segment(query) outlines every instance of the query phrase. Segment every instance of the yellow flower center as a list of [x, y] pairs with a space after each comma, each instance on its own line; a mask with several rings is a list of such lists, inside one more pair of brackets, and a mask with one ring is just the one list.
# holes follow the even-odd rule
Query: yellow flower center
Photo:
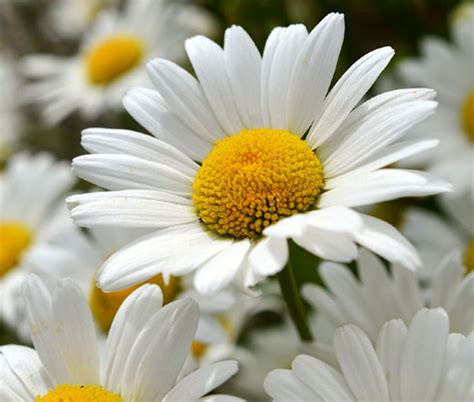
[[136, 67], [140, 62], [144, 55], [144, 43], [138, 38], [128, 34], [122, 34], [105, 39], [94, 47], [86, 54], [85, 65], [87, 76], [90, 83], [94, 85], [108, 85], [121, 76]]
[[306, 211], [315, 205], [316, 198], [322, 189], [324, 180], [322, 164], [305, 141], [285, 130], [267, 129], [257, 129], [243, 130], [238, 134], [217, 142], [202, 164], [196, 176], [193, 186], [193, 200], [200, 218], [208, 227], [221, 235], [236, 238], [258, 238], [265, 227], [285, 217]]
[[35, 398], [35, 402], [121, 402], [123, 401], [122, 397], [105, 389], [101, 386], [93, 385], [82, 386], [78, 385], [66, 385], [58, 385], [55, 389], [51, 390], [44, 396], [38, 396]]
[[462, 109], [462, 121], [465, 133], [470, 141], [474, 143], [474, 90], [471, 91], [466, 99]]
[[24, 224], [17, 222], [4, 222], [0, 224], [0, 277], [2, 276], [16, 266], [19, 262], [23, 253], [31, 243], [32, 235], [29, 229]]
[[467, 273], [474, 271], [474, 238], [472, 238], [469, 242], [465, 250], [464, 255], [464, 263], [466, 267]]
[[106, 293], [97, 287], [94, 281], [89, 298], [89, 302], [92, 313], [98, 325], [104, 332], [108, 332], [115, 316], [120, 306], [127, 297], [135, 290], [146, 283], [159, 285], [163, 293], [163, 304], [166, 304], [175, 299], [181, 289], [180, 286], [180, 278], [171, 276], [168, 284], [165, 283], [161, 274], [160, 274], [144, 282], [127, 289], [119, 291]]

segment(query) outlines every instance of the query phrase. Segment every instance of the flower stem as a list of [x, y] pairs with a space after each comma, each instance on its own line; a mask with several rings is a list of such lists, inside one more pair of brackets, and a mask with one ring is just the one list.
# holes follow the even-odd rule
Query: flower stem
[[300, 294], [292, 265], [289, 259], [286, 267], [278, 273], [278, 278], [282, 294], [288, 308], [290, 315], [302, 341], [307, 342], [313, 341], [313, 337], [307, 323], [307, 319], [304, 306]]

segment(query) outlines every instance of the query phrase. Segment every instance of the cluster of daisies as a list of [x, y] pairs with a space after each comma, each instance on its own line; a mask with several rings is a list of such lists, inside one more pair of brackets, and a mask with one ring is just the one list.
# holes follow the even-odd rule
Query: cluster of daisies
[[[377, 48], [359, 59], [335, 80], [335, 72], [344, 37], [344, 15], [335, 12], [326, 16], [310, 31], [302, 24], [273, 28], [261, 52], [242, 26], [227, 28], [222, 46], [211, 39], [217, 24], [206, 11], [185, 3], [164, 0], [102, 1], [54, 0], [59, 4], [46, 11], [49, 33], [78, 45], [76, 55], [30, 54], [14, 61], [6, 51], [0, 52], [0, 76], [4, 93], [0, 104], [0, 322], [16, 336], [18, 344], [0, 345], [0, 402], [102, 402], [203, 401], [211, 402], [266, 401], [465, 401], [474, 400], [474, 7], [466, 4], [453, 15], [450, 41], [430, 37], [423, 41], [419, 57], [403, 60], [373, 88], [394, 55], [392, 47]], [[85, 152], [70, 163], [57, 160], [51, 153], [26, 153], [20, 134], [26, 125], [19, 108], [33, 104], [45, 125], [57, 126], [74, 114], [88, 126], [104, 115], [128, 112], [135, 122], [122, 128], [97, 127], [84, 129], [80, 142]], [[303, 271], [314, 280], [301, 281]]]

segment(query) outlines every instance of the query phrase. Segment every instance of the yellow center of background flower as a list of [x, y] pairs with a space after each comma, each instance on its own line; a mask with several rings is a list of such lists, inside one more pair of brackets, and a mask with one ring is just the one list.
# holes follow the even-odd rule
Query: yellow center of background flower
[[474, 238], [472, 238], [469, 242], [465, 250], [464, 255], [464, 262], [466, 269], [467, 273], [474, 271]]
[[35, 398], [35, 402], [121, 402], [123, 401], [122, 397], [107, 390], [100, 386], [92, 385], [83, 386], [77, 385], [66, 385], [58, 385], [54, 390], [50, 390], [45, 396], [38, 396]]
[[196, 176], [193, 186], [193, 200], [199, 216], [208, 227], [221, 235], [236, 238], [258, 238], [265, 227], [285, 217], [306, 211], [314, 205], [324, 183], [323, 169], [319, 160], [305, 141], [285, 130], [265, 129], [243, 130], [238, 134], [217, 142], [202, 164]]
[[4, 222], [0, 224], [0, 277], [2, 276], [16, 266], [19, 262], [23, 253], [31, 243], [32, 235], [29, 229], [24, 224], [17, 222]]
[[180, 281], [178, 277], [171, 276], [168, 284], [165, 284], [161, 273], [145, 282], [143, 282], [132, 287], [124, 290], [113, 292], [104, 292], [95, 285], [95, 279], [94, 281], [89, 298], [89, 302], [91, 310], [97, 324], [98, 324], [102, 331], [108, 332], [115, 316], [120, 306], [127, 297], [135, 290], [146, 283], [158, 285], [161, 289], [163, 293], [163, 304], [166, 304], [174, 300], [181, 290]]
[[142, 59], [144, 54], [144, 44], [139, 38], [126, 34], [123, 34], [105, 39], [94, 47], [87, 53], [85, 63], [87, 75], [89, 82], [94, 85], [105, 85], [109, 84], [138, 65]]
[[[205, 354], [208, 351], [209, 345], [205, 343], [193, 340], [191, 347], [191, 351], [195, 359], [200, 360]], [[227, 334], [230, 340], [235, 341], [237, 335], [235, 330], [230, 321], [226, 317], [221, 315], [221, 316], [216, 317], [220, 324]]]
[[462, 121], [465, 132], [470, 141], [474, 143], [474, 90], [471, 91], [466, 100], [463, 106], [462, 113]]

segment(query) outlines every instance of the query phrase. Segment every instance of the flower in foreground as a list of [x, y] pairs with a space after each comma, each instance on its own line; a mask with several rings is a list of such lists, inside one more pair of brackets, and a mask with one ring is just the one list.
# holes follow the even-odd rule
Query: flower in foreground
[[[184, 377], [178, 379], [198, 324], [199, 311], [196, 303], [190, 299], [174, 302], [162, 307], [163, 296], [159, 287], [155, 285], [145, 285], [130, 295], [122, 305], [112, 325], [103, 356], [99, 356], [92, 318], [85, 297], [71, 279], [62, 280], [52, 295], [37, 277], [31, 276], [25, 284], [24, 292], [34, 349], [12, 345], [0, 347], [0, 369], [4, 383], [0, 389], [1, 401], [20, 400], [24, 402], [95, 401], [114, 402], [127, 401], [142, 402], [165, 401], [196, 401], [224, 382], [237, 371], [237, 362], [223, 361], [198, 370]], [[216, 396], [214, 400], [228, 401], [229, 396]], [[238, 397], [230, 400], [239, 401]]]
[[469, 401], [474, 397], [474, 389], [472, 381], [474, 373], [474, 332], [467, 336], [449, 332], [449, 319], [441, 308], [419, 310], [407, 328], [402, 320], [391, 320], [382, 327], [374, 347], [364, 332], [354, 325], [347, 325], [338, 329], [334, 337], [334, 342], [339, 370], [311, 356], [301, 355], [294, 360], [290, 370], [278, 369], [269, 374], [265, 381], [265, 389], [275, 402], [300, 401], [375, 401], [379, 402], [402, 401]]
[[91, 129], [83, 131], [82, 144], [91, 154], [75, 158], [72, 169], [81, 177], [110, 191], [71, 197], [72, 217], [81, 226], [113, 226], [155, 228], [155, 232], [138, 239], [107, 260], [98, 275], [98, 285], [105, 290], [122, 289], [159, 273], [179, 275], [196, 270], [195, 286], [202, 293], [214, 292], [232, 282], [241, 288], [247, 288], [282, 269], [288, 260], [287, 238], [324, 259], [347, 262], [357, 258], [357, 245], [365, 246], [386, 258], [414, 269], [419, 263], [416, 251], [393, 227], [379, 220], [356, 212], [350, 208], [405, 196], [423, 196], [449, 190], [448, 184], [419, 171], [382, 168], [403, 158], [436, 145], [436, 141], [398, 142], [406, 130], [433, 113], [437, 103], [432, 101], [435, 92], [425, 89], [412, 89], [388, 92], [357, 105], [394, 54], [391, 48], [378, 49], [361, 58], [341, 78], [327, 94], [343, 40], [344, 20], [341, 14], [330, 14], [309, 33], [302, 24], [274, 29], [267, 41], [262, 58], [252, 40], [241, 27], [233, 26], [226, 31], [224, 49], [205, 37], [197, 36], [186, 41], [186, 49], [199, 81], [171, 61], [156, 59], [148, 63], [148, 72], [157, 90], [135, 88], [125, 97], [124, 104], [133, 117], [150, 131], [156, 138], [125, 130]]
[[450, 180], [454, 186], [455, 191], [462, 193], [468, 192], [470, 197], [474, 200], [473, 162], [474, 156], [474, 5], [470, 3], [465, 3], [454, 16], [451, 28], [452, 43], [448, 43], [444, 39], [433, 37], [424, 38], [421, 48], [422, 55], [417, 58], [401, 62], [399, 66], [400, 72], [404, 80], [411, 85], [426, 85], [433, 88], [438, 92], [439, 106], [437, 113], [418, 127], [411, 133], [413, 138], [423, 139], [427, 137], [438, 138], [442, 144], [431, 152], [425, 154], [428, 158], [417, 158], [418, 163], [423, 162], [427, 163], [429, 170]]
[[441, 307], [445, 310], [450, 322], [450, 331], [467, 335], [474, 330], [474, 272], [464, 276], [465, 270], [458, 253], [453, 251], [435, 268], [430, 269], [435, 273], [428, 286], [422, 287], [416, 273], [393, 264], [390, 275], [379, 259], [367, 251], [361, 250], [358, 262], [358, 279], [344, 266], [332, 263], [323, 263], [320, 274], [328, 290], [316, 285], [304, 285], [303, 292], [304, 297], [318, 311], [314, 329], [315, 334], [325, 333], [327, 340], [319, 336], [315, 345], [317, 357], [327, 360], [320, 353], [332, 355], [331, 345], [334, 329], [347, 324], [353, 324], [362, 329], [372, 342], [376, 340], [380, 330], [388, 320], [400, 318], [407, 326], [417, 312], [427, 305], [432, 308]]
[[183, 57], [181, 41], [188, 36], [205, 30], [209, 25], [209, 18], [200, 10], [193, 8], [191, 13], [187, 5], [156, 0], [136, 0], [128, 1], [124, 10], [104, 9], [96, 18], [94, 23], [84, 36], [80, 49], [76, 55], [69, 57], [43, 54], [26, 56], [23, 63], [24, 74], [35, 81], [25, 88], [25, 101], [39, 104], [45, 121], [52, 126], [78, 110], [85, 119], [97, 118], [102, 112], [112, 109], [121, 109], [121, 100], [126, 91], [134, 85], [146, 85], [147, 81], [144, 63], [152, 57], [162, 56], [176, 60]]
[[10, 324], [17, 305], [17, 298], [11, 298], [9, 290], [27, 270], [27, 262], [31, 255], [38, 247], [55, 242], [68, 230], [72, 229], [72, 224], [63, 203], [63, 198], [75, 181], [67, 164], [55, 161], [51, 155], [44, 153], [33, 156], [23, 153], [18, 153], [10, 159], [4, 172], [0, 176], [0, 317]]

